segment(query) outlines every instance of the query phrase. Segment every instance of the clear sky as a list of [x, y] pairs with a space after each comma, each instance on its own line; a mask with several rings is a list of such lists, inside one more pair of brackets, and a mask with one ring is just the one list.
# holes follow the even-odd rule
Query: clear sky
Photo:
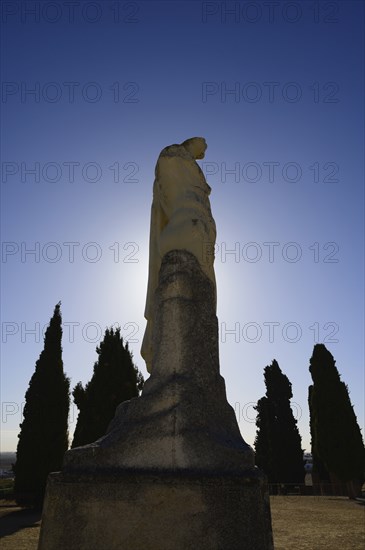
[[[143, 315], [147, 283], [149, 226], [154, 168], [159, 152], [166, 146], [194, 136], [205, 136], [208, 146], [205, 159], [199, 162], [212, 189], [211, 204], [218, 231], [215, 267], [217, 279], [221, 371], [244, 438], [252, 445], [256, 432], [254, 404], [265, 392], [263, 369], [275, 358], [292, 384], [294, 409], [305, 450], [310, 448], [308, 405], [309, 361], [315, 342], [323, 342], [335, 357], [343, 381], [347, 383], [359, 423], [364, 430], [364, 6], [362, 1], [227, 2], [173, 1], [124, 2], [100, 1], [2, 2], [2, 284], [1, 307], [2, 351], [1, 361], [2, 451], [15, 451], [25, 391], [43, 345], [42, 329], [49, 321], [56, 303], [62, 300], [64, 368], [73, 385], [90, 380], [97, 346], [107, 326], [120, 325], [142, 373], [147, 374], [139, 352], [145, 326]], [[72, 407], [70, 431], [74, 429], [78, 409]]]

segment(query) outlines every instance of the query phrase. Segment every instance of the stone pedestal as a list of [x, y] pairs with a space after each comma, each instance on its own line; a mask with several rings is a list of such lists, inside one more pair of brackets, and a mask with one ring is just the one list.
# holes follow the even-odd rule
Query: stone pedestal
[[50, 550], [70, 549], [85, 550], [190, 550], [195, 548], [199, 550], [259, 550], [272, 548], [270, 515], [268, 498], [261, 477], [250, 472], [246, 475], [178, 473], [129, 473], [115, 475], [77, 476], [50, 474], [41, 531], [40, 548]]
[[254, 466], [253, 451], [242, 439], [233, 408], [227, 403], [224, 380], [219, 373], [218, 324], [215, 312], [215, 289], [191, 253], [181, 250], [169, 252], [163, 259], [155, 302], [152, 373], [146, 382], [141, 396], [119, 406], [105, 436], [92, 444], [67, 452], [61, 474], [51, 474], [48, 483], [42, 523], [39, 550], [60, 550], [66, 547], [70, 550], [187, 550], [195, 547], [201, 550], [273, 550], [269, 502], [264, 477]]

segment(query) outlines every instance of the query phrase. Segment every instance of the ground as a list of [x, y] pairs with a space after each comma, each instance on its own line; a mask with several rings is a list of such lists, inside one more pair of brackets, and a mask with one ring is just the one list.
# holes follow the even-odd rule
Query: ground
[[[271, 496], [271, 505], [275, 550], [362, 550], [365, 546], [365, 506], [344, 497], [298, 496]], [[2, 550], [37, 550], [40, 522], [40, 514], [35, 512], [21, 509], [12, 502], [0, 500], [0, 533]]]
[[40, 514], [41, 513], [19, 508], [15, 503], [2, 500], [0, 502], [0, 526], [1, 550], [37, 550], [40, 526]]
[[365, 506], [345, 497], [300, 496], [273, 496], [270, 498], [271, 504], [272, 520], [274, 536], [275, 550], [362, 550], [365, 546]]

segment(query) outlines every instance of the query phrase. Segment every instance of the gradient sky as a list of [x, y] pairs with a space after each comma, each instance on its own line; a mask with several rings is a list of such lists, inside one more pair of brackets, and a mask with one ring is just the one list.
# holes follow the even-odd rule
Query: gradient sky
[[[49, 321], [56, 303], [62, 300], [64, 368], [73, 385], [90, 380], [97, 346], [107, 326], [120, 325], [142, 373], [147, 374], [139, 352], [145, 326], [143, 315], [147, 283], [149, 227], [154, 169], [159, 152], [166, 146], [194, 136], [205, 136], [208, 146], [205, 159], [199, 162], [212, 189], [211, 204], [218, 232], [215, 268], [217, 277], [221, 372], [226, 381], [228, 400], [235, 409], [243, 436], [252, 445], [256, 433], [254, 404], [265, 392], [263, 369], [275, 358], [293, 385], [293, 406], [305, 450], [310, 450], [308, 405], [309, 362], [315, 342], [323, 342], [334, 356], [343, 381], [347, 383], [360, 426], [364, 429], [364, 52], [364, 3], [359, 1], [231, 2], [170, 1], [123, 2], [108, 1], [2, 2], [2, 286], [1, 305], [2, 355], [1, 359], [2, 451], [15, 451], [25, 391], [43, 345], [42, 329]], [[78, 410], [72, 406], [70, 432], [74, 428]]]

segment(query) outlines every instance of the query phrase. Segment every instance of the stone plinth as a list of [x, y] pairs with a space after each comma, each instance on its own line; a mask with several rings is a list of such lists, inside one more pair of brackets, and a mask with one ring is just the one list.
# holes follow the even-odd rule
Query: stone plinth
[[215, 312], [215, 288], [191, 253], [181, 250], [169, 252], [163, 259], [155, 301], [152, 372], [143, 389], [142, 396], [120, 405], [106, 435], [93, 444], [73, 449], [66, 454], [62, 473], [50, 475], [45, 503], [39, 550], [92, 550], [185, 550], [196, 547], [202, 550], [269, 550], [273, 549], [268, 497], [263, 476], [254, 466], [252, 448], [242, 439], [233, 408], [227, 403], [224, 380], [219, 373], [218, 324]]
[[226, 474], [198, 474], [184, 472], [132, 473], [123, 472], [116, 475], [76, 476], [53, 474], [49, 478], [41, 531], [40, 548], [50, 550], [72, 549], [76, 550], [191, 550], [195, 548], [200, 550], [272, 550], [270, 513], [268, 497], [260, 476], [251, 472], [237, 476]]

